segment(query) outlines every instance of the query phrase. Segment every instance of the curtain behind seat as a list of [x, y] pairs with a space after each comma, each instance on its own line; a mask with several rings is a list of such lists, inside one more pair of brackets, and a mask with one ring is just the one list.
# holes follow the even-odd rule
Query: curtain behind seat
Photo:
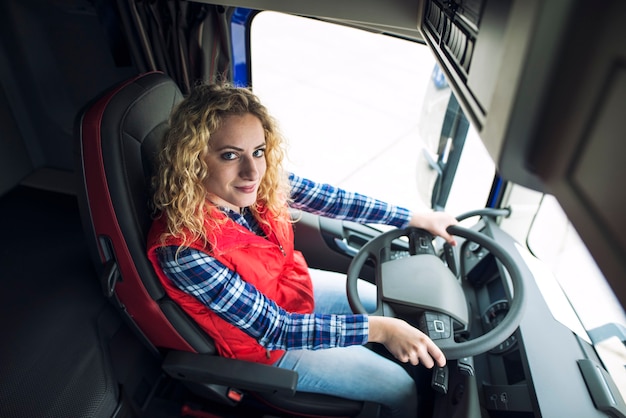
[[118, 0], [117, 4], [121, 20], [134, 62], [140, 72], [162, 71], [176, 81], [184, 95], [187, 94], [195, 82], [199, 80], [207, 82], [232, 79], [229, 22], [233, 9], [217, 6], [177, 0]]

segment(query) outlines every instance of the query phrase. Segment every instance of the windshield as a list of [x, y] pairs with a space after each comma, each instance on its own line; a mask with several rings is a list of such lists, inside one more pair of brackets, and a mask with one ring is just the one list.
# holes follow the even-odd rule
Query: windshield
[[[428, 160], [436, 162], [449, 138], [440, 138], [441, 128], [451, 96], [450, 88], [436, 77], [434, 56], [425, 45], [319, 21], [269, 12], [263, 12], [255, 17], [251, 30], [252, 83], [255, 90], [277, 119], [288, 141], [289, 168], [297, 170], [298, 174], [397, 203], [414, 210], [427, 210], [431, 208], [432, 191], [439, 175]], [[465, 172], [461, 177], [474, 184], [469, 188], [460, 181], [449, 193], [447, 208], [453, 214], [485, 206], [494, 173], [494, 166], [473, 129], [467, 136], [468, 160], [463, 156], [458, 169]]]
[[[455, 215], [486, 206], [494, 182], [495, 168], [478, 135], [462, 112], [427, 46], [396, 38], [314, 20], [263, 11], [254, 18], [251, 31], [252, 83], [256, 92], [277, 119], [289, 142], [289, 168], [301, 175], [390, 201], [414, 210], [445, 210]], [[546, 284], [554, 277], [559, 291], [563, 289], [568, 310], [571, 303], [574, 307], [573, 317], [578, 324], [565, 323], [576, 332], [581, 324], [591, 333], [608, 323], [626, 326], [624, 311], [561, 209], [552, 197], [509, 184], [502, 205], [512, 207], [513, 216], [502, 221], [502, 227], [548, 267], [550, 278], [540, 279]], [[562, 305], [551, 305], [555, 318], [573, 316], [561, 313]]]

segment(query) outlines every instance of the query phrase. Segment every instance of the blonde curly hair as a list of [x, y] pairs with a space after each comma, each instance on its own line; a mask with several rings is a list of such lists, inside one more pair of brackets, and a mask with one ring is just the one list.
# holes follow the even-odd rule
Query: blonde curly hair
[[278, 129], [277, 124], [255, 94], [250, 89], [224, 84], [198, 84], [184, 100], [173, 110], [158, 158], [158, 169], [152, 180], [153, 192], [153, 205], [157, 216], [165, 216], [168, 230], [160, 237], [163, 242], [170, 237], [182, 238], [184, 247], [199, 239], [210, 244], [214, 241], [206, 231], [215, 231], [224, 217], [209, 219], [211, 203], [207, 200], [207, 194], [203, 184], [210, 174], [204, 158], [213, 133], [220, 127], [226, 116], [252, 114], [259, 119], [264, 129], [266, 145], [265, 154], [267, 168], [259, 186], [256, 203], [249, 208], [259, 222], [264, 222], [259, 213], [261, 209], [268, 212], [263, 216], [271, 216], [281, 221], [288, 222], [287, 202], [289, 197], [288, 181], [283, 169], [284, 151], [284, 140]]

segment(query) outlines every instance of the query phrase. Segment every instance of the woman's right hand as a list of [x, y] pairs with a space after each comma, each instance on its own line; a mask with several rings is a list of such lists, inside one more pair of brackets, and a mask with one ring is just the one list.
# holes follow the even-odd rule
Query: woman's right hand
[[410, 362], [413, 365], [423, 364], [426, 368], [431, 368], [436, 364], [440, 367], [445, 366], [446, 362], [445, 356], [438, 346], [425, 334], [402, 320], [396, 318], [377, 316], [369, 316], [369, 341], [374, 342], [382, 343], [395, 358], [404, 363]]

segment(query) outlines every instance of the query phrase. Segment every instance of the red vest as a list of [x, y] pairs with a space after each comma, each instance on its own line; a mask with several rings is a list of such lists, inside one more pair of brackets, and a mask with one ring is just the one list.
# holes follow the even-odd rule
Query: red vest
[[[268, 218], [271, 228], [261, 224], [267, 238], [259, 236], [233, 221], [217, 209], [213, 209], [211, 216], [222, 216], [226, 221], [219, 226], [219, 230], [207, 235], [216, 238], [212, 246], [205, 246], [202, 241], [193, 242], [190, 247], [204, 252], [215, 258], [230, 269], [237, 272], [243, 280], [253, 285], [261, 292], [288, 312], [311, 313], [314, 306], [312, 285], [307, 265], [301, 253], [294, 250], [293, 244], [294, 240], [291, 224], [285, 222], [280, 223]], [[182, 291], [167, 278], [157, 262], [156, 249], [161, 245], [160, 236], [166, 229], [166, 223], [162, 217], [154, 221], [148, 236], [148, 255], [156, 272], [168, 295], [212, 337], [221, 356], [269, 364], [275, 363], [283, 354], [282, 350], [267, 351], [256, 340], [222, 319], [196, 298]], [[181, 245], [181, 240], [172, 238], [167, 240], [166, 245]]]

